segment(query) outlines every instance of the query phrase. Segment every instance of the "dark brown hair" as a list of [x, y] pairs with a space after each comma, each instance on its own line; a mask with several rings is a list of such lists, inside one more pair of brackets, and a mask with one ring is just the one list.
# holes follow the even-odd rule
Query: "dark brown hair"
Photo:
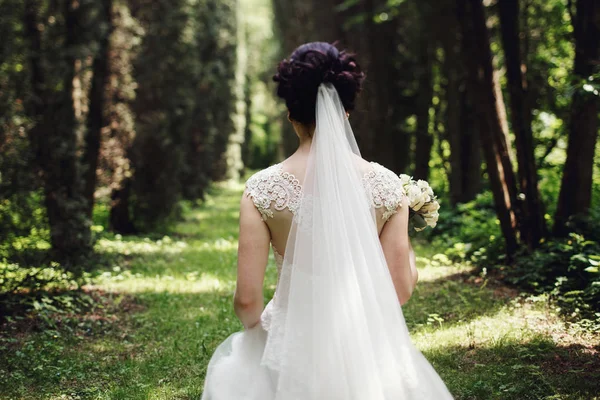
[[290, 118], [301, 123], [310, 124], [315, 122], [315, 111], [317, 91], [320, 84], [328, 82], [332, 83], [336, 89], [345, 108], [348, 112], [354, 109], [356, 96], [360, 91], [365, 76], [352, 54], [345, 51], [339, 51], [334, 44], [323, 42], [311, 42], [299, 46], [291, 55], [289, 59], [285, 59], [280, 62], [276, 73], [273, 77], [274, 81], [278, 83], [277, 90], [277, 95], [285, 101], [290, 114]]

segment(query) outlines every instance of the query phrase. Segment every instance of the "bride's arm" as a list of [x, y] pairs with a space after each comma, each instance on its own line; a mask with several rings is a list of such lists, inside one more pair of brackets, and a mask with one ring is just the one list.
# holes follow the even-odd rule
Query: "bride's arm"
[[408, 225], [409, 213], [407, 205], [403, 205], [386, 223], [380, 235], [380, 239], [385, 257], [389, 268], [396, 291], [399, 302], [403, 305], [410, 299], [418, 278], [418, 274], [416, 268], [415, 257], [408, 234]]
[[263, 283], [268, 259], [270, 238], [270, 234], [267, 226], [250, 198], [243, 195], [240, 206], [240, 222], [238, 254], [237, 284], [234, 299], [234, 308], [236, 314], [246, 329], [252, 328], [258, 323], [264, 306], [263, 291]]
[[413, 279], [413, 290], [416, 285], [418, 280], [418, 271], [416, 267], [416, 256], [413, 249], [412, 245], [410, 241], [410, 236], [408, 240], [409, 241], [410, 255], [410, 266]]

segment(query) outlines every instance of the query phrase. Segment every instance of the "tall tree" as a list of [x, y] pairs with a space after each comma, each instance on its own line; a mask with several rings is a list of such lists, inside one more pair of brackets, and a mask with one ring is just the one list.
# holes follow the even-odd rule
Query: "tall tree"
[[536, 248], [539, 244], [545, 230], [544, 211], [539, 195], [537, 171], [534, 153], [533, 136], [531, 124], [531, 110], [528, 101], [526, 77], [523, 72], [523, 62], [521, 58], [519, 18], [520, 9], [518, 0], [498, 0], [502, 37], [510, 98], [512, 127], [515, 134], [518, 165], [518, 172], [521, 191], [526, 197], [521, 203], [520, 228], [521, 238], [530, 249]]
[[494, 86], [494, 68], [492, 62], [489, 34], [486, 24], [485, 10], [481, 0], [458, 0], [458, 19], [461, 26], [462, 38], [464, 45], [464, 58], [468, 71], [469, 92], [472, 97], [472, 102], [476, 113], [483, 151], [498, 218], [506, 244], [507, 257], [511, 259], [517, 247], [517, 221], [514, 208], [516, 193], [515, 180], [508, 152], [508, 144], [501, 125], [497, 99]]
[[433, 81], [433, 73], [434, 43], [428, 28], [431, 19], [429, 16], [428, 3], [423, 3], [420, 18], [421, 33], [418, 53], [420, 69], [417, 73], [418, 81], [418, 92], [416, 98], [416, 118], [417, 122], [416, 133], [415, 158], [415, 166], [414, 175], [416, 179], [428, 180], [429, 176], [429, 165], [434, 139], [430, 131], [430, 111], [434, 94]]
[[131, 190], [133, 214], [137, 229], [153, 229], [177, 214], [179, 200], [184, 197], [199, 198], [209, 179], [223, 179], [227, 169], [225, 154], [230, 134], [233, 130], [232, 121], [235, 99], [233, 94], [236, 44], [236, 1], [210, 0], [162, 0], [158, 1], [130, 0], [132, 14], [145, 30], [139, 54], [134, 61], [134, 79], [140, 83], [132, 109], [136, 117], [136, 133], [131, 154], [134, 176]]
[[92, 67], [93, 76], [89, 96], [89, 110], [87, 118], [87, 129], [85, 141], [85, 150], [83, 156], [85, 189], [84, 194], [88, 203], [88, 214], [91, 218], [94, 202], [94, 196], [97, 179], [97, 170], [102, 130], [106, 124], [106, 118], [105, 111], [107, 84], [109, 76], [109, 49], [110, 39], [113, 29], [113, 19], [112, 14], [113, 0], [100, 0], [99, 5], [98, 21], [97, 25], [99, 33], [98, 50], [94, 56]]
[[368, 72], [365, 93], [369, 114], [364, 116], [369, 122], [368, 129], [363, 130], [360, 135], [361, 139], [361, 150], [365, 156], [388, 166], [393, 166], [395, 157], [397, 157], [394, 144], [395, 128], [395, 115], [393, 115], [393, 107], [392, 98], [397, 76], [393, 59], [395, 45], [394, 40], [397, 36], [398, 19], [388, 19], [384, 21], [378, 21], [377, 18], [381, 11], [382, 1], [378, 0], [366, 0], [364, 3], [366, 8], [365, 21], [366, 36], [368, 40], [368, 53], [362, 53], [368, 60], [365, 66]]
[[564, 167], [558, 203], [554, 219], [553, 233], [557, 235], [565, 235], [568, 231], [567, 223], [570, 216], [587, 212], [591, 204], [592, 180], [594, 156], [598, 132], [598, 96], [584, 90], [583, 84], [589, 83], [589, 77], [598, 72], [598, 65], [600, 65], [600, 3], [595, 0], [576, 0], [576, 10], [572, 11], [571, 0], [569, 3], [574, 31], [575, 53], [573, 76], [577, 90], [573, 95], [570, 119], [568, 123], [569, 135], [566, 161]]
[[[32, 92], [28, 102], [30, 115], [37, 121], [28, 132], [39, 169], [43, 176], [46, 209], [50, 227], [51, 245], [56, 257], [73, 266], [80, 256], [91, 251], [90, 220], [87, 211], [87, 204], [84, 197], [77, 153], [76, 123], [73, 105], [73, 81], [75, 73], [75, 59], [77, 54], [79, 17], [78, 3], [70, 0], [62, 2], [62, 12], [58, 16], [62, 22], [56, 25], [62, 31], [45, 33], [49, 43], [43, 47], [42, 23], [39, 19], [40, 10], [38, 1], [26, 0], [25, 5], [24, 26], [29, 45], [28, 57]], [[55, 33], [62, 40], [57, 40]]]
[[134, 78], [133, 69], [133, 63], [139, 52], [140, 44], [142, 40], [143, 32], [137, 20], [132, 17], [126, 1], [116, 0], [112, 16], [113, 33], [110, 38], [109, 67], [109, 81], [105, 115], [107, 119], [107, 128], [102, 131], [100, 162], [100, 168], [103, 172], [100, 176], [104, 181], [99, 182], [109, 188], [111, 202], [109, 218], [109, 229], [122, 234], [131, 234], [136, 232], [131, 211], [130, 197], [134, 174], [131, 161], [133, 144], [136, 132], [136, 124], [135, 117], [131, 108], [135, 98], [136, 89], [138, 85]]
[[451, 204], [463, 203], [474, 199], [481, 190], [481, 173], [482, 161], [481, 146], [474, 120], [473, 109], [467, 91], [465, 67], [461, 55], [462, 44], [459, 32], [455, 0], [441, 2], [439, 10], [439, 19], [435, 25], [440, 27], [436, 34], [436, 38], [440, 43], [444, 54], [442, 70], [445, 81], [443, 85], [444, 89], [444, 132], [450, 148], [449, 161], [450, 167], [448, 175]]

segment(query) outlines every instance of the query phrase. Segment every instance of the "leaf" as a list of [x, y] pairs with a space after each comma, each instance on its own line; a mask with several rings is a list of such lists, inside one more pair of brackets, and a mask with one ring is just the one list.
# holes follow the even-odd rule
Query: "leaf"
[[413, 214], [411, 220], [415, 228], [425, 228], [427, 225], [426, 221], [424, 219], [421, 215], [417, 214]]
[[334, 10], [337, 12], [341, 12], [345, 11], [358, 4], [359, 2], [359, 0], [345, 0], [345, 1], [338, 5], [334, 7]]
[[588, 260], [583, 254], [576, 254], [571, 257], [571, 261], [576, 261], [574, 260], [580, 261], [587, 264]]

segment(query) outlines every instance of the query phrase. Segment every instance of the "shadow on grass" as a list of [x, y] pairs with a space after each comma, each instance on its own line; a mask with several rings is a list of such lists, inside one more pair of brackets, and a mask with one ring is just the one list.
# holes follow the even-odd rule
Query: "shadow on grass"
[[595, 398], [600, 392], [600, 347], [587, 347], [580, 344], [573, 344], [566, 346], [558, 346], [549, 338], [539, 335], [524, 343], [512, 339], [495, 343], [488, 347], [474, 347], [454, 346], [444, 347], [424, 353], [438, 371], [457, 400], [476, 399], [520, 400], [527, 399], [569, 399], [586, 400]]
[[[243, 328], [233, 314], [231, 292], [193, 293], [146, 292], [136, 295], [134, 307], [125, 303], [108, 305], [112, 310], [104, 314], [100, 311], [92, 315], [86, 314], [74, 316], [70, 320], [57, 323], [55, 328], [31, 329], [25, 332], [19, 326], [15, 331], [6, 326], [5, 335], [0, 336], [0, 386], [2, 390], [0, 397], [48, 399], [64, 395], [74, 398], [112, 398], [145, 399], [154, 394], [164, 392], [163, 398], [199, 398], [208, 361], [215, 347], [230, 334]], [[117, 298], [130, 298], [128, 293], [110, 293]]]
[[494, 283], [488, 285], [467, 271], [444, 276], [431, 281], [419, 282], [409, 302], [403, 306], [403, 310], [407, 324], [412, 333], [416, 333], [422, 328], [437, 322], [441, 322], [446, 326], [450, 326], [465, 323], [482, 316], [490, 316], [494, 315], [509, 303], [516, 293], [502, 289], [503, 287]]

